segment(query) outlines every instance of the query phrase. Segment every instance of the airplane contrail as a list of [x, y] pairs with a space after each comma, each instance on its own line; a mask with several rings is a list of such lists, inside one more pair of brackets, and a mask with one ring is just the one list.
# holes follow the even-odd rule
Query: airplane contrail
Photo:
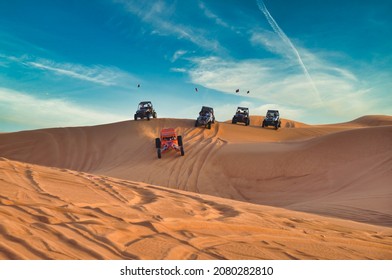
[[257, 0], [258, 7], [265, 16], [268, 22], [274, 31], [282, 40], [282, 41], [290, 47], [294, 53], [305, 75], [310, 83], [318, 98], [321, 100], [319, 92], [303, 61], [298, 51], [295, 47], [291, 41], [279, 26], [269, 12], [267, 8], [262, 0]]

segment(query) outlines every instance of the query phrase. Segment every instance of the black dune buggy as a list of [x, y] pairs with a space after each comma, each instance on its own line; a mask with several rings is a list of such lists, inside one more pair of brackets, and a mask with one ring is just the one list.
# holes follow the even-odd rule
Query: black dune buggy
[[157, 118], [157, 114], [154, 109], [152, 104], [151, 101], [143, 101], [139, 103], [138, 108], [135, 114], [134, 115], [134, 120], [147, 118], [147, 120], [150, 120], [150, 118]]
[[262, 123], [262, 127], [274, 126], [276, 130], [280, 127], [281, 127], [281, 122], [279, 112], [278, 110], [268, 110], [266, 116], [263, 121]]
[[199, 115], [195, 122], [195, 127], [201, 126], [205, 126], [206, 128], [211, 129], [211, 124], [213, 124], [215, 123], [215, 119], [214, 112], [213, 108], [205, 106], [202, 106], [202, 108], [200, 112], [199, 111]]
[[244, 123], [246, 127], [247, 126], [250, 124], [249, 111], [249, 109], [245, 107], [237, 107], [237, 109], [236, 113], [233, 117], [232, 120], [232, 124], [234, 124], [239, 123], [237, 122]]

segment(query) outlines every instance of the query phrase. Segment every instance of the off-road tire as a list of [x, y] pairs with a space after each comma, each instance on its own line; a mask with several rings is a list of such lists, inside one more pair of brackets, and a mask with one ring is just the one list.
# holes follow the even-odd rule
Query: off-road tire
[[195, 123], [195, 127], [198, 127], [198, 120], [196, 120]]
[[183, 145], [182, 136], [179, 136], [177, 137], [178, 145], [182, 147]]
[[265, 125], [265, 121], [262, 122], [262, 126], [264, 129]]
[[237, 122], [235, 118], [232, 119], [232, 124], [236, 124]]
[[160, 160], [161, 157], [161, 150], [159, 147], [157, 150], [157, 155]]
[[157, 113], [155, 111], [153, 114], [153, 118], [157, 118]]
[[160, 138], [156, 138], [155, 141], [156, 148], [161, 148], [161, 143]]
[[245, 125], [248, 126], [250, 125], [250, 121], [251, 120], [247, 119]]
[[147, 120], [149, 121], [151, 116], [149, 115], [151, 114], [147, 114]]
[[183, 155], [185, 154], [183, 146], [180, 147], [181, 156], [185, 156]]
[[138, 115], [134, 114], [134, 120], [137, 121], [137, 116]]
[[207, 125], [207, 128], [210, 129], [211, 129], [211, 123], [210, 121]]

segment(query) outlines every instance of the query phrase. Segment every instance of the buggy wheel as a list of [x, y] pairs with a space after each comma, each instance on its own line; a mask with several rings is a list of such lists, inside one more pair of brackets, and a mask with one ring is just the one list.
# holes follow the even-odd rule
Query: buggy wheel
[[262, 126], [264, 129], [265, 125], [265, 121], [262, 122]]
[[160, 160], [161, 157], [161, 150], [159, 147], [157, 150], [157, 155]]
[[151, 116], [149, 115], [151, 114], [147, 114], [147, 120], [149, 121]]
[[178, 145], [182, 147], [183, 145], [182, 136], [179, 136], [177, 137]]
[[160, 148], [161, 147], [161, 143], [160, 138], [156, 138], [155, 141], [156, 148]]
[[207, 125], [207, 128], [210, 129], [211, 129], [211, 123], [210, 121]]
[[184, 156], [185, 152], [184, 154], [184, 149], [182, 145], [180, 148], [181, 156]]
[[195, 123], [195, 127], [198, 127], [198, 121], [196, 119]]
[[232, 119], [232, 124], [236, 124], [237, 122], [235, 118]]
[[246, 124], [246, 126], [249, 126], [250, 125], [250, 121], [251, 120], [247, 119]]
[[157, 118], [157, 113], [155, 111], [153, 114], [153, 118]]
[[278, 130], [279, 126], [279, 124], [277, 122], [275, 125], [275, 130]]
[[137, 116], [138, 115], [134, 114], [134, 120], [137, 121]]

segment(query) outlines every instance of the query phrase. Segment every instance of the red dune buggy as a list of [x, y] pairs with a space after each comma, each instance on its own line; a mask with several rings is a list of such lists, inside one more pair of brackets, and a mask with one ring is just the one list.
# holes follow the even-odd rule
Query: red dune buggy
[[175, 132], [174, 128], [166, 128], [162, 129], [160, 134], [160, 138], [156, 138], [155, 141], [157, 152], [158, 158], [161, 158], [161, 154], [167, 151], [174, 150], [180, 152], [181, 156], [184, 156], [184, 150], [182, 140], [182, 136], [177, 136], [176, 132]]

